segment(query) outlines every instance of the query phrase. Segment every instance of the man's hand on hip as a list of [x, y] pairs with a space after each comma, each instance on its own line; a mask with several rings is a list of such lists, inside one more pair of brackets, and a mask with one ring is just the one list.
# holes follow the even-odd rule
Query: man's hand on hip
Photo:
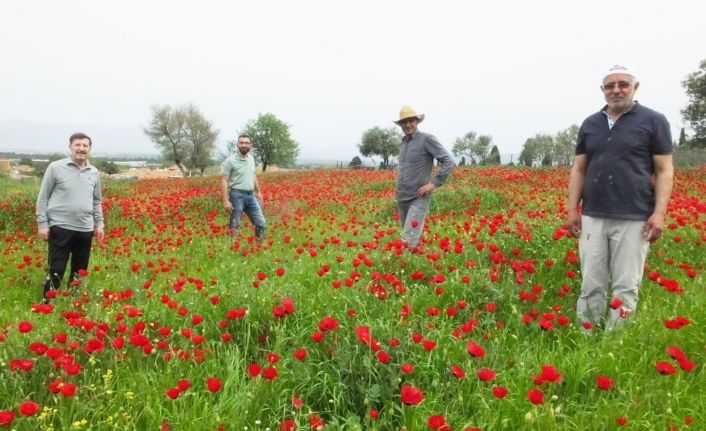
[[422, 197], [429, 195], [432, 191], [436, 189], [436, 187], [432, 182], [428, 182], [420, 187], [417, 191], [417, 196]]

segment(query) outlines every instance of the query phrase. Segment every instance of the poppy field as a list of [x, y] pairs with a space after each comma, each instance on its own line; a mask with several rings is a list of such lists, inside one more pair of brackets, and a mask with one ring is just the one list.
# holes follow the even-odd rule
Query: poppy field
[[93, 244], [90, 266], [70, 288], [64, 285], [50, 305], [39, 302], [46, 269], [46, 243], [37, 238], [34, 208], [38, 184], [0, 182], [0, 430], [570, 430], [706, 430], [706, 168], [677, 171], [663, 238], [651, 246], [637, 310], [630, 323], [607, 333], [596, 327], [589, 336], [574, 311], [581, 280], [577, 242], [565, 229], [568, 168], [467, 167], [457, 169], [444, 187], [435, 190], [420, 249], [410, 250], [400, 241], [394, 200], [395, 172], [333, 169], [269, 173], [260, 177], [268, 225], [265, 242], [258, 243], [249, 222], [234, 236], [228, 230], [217, 177], [104, 182], [105, 240]]

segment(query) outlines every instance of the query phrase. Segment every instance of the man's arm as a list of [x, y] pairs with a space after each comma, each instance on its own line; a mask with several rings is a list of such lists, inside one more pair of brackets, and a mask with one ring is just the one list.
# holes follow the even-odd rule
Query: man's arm
[[42, 240], [47, 240], [49, 236], [49, 224], [47, 212], [48, 202], [49, 199], [55, 186], [55, 181], [53, 173], [53, 167], [49, 165], [42, 179], [41, 185], [36, 204], [36, 217], [38, 229], [38, 235]]
[[569, 186], [568, 216], [567, 225], [569, 230], [574, 236], [578, 236], [581, 231], [581, 218], [578, 209], [579, 204], [582, 198], [582, 194], [585, 178], [587, 163], [587, 159], [585, 154], [580, 154], [575, 156], [570, 175]]
[[429, 136], [426, 142], [426, 149], [438, 162], [438, 167], [436, 175], [427, 183], [423, 185], [418, 189], [417, 193], [420, 197], [428, 194], [445, 183], [455, 166], [453, 158], [446, 148], [433, 136]]
[[229, 176], [224, 173], [221, 177], [221, 187], [223, 204], [224, 208], [230, 212], [233, 208], [229, 198]]
[[258, 176], [254, 174], [254, 188], [257, 200], [258, 200], [261, 206], [263, 205], [263, 198], [262, 191], [259, 184], [257, 177]]
[[94, 188], [93, 199], [93, 207], [94, 229], [94, 234], [97, 240], [102, 240], [104, 236], [104, 220], [102, 208], [102, 194], [100, 176], [96, 170], [97, 181]]
[[674, 172], [673, 165], [672, 154], [666, 154], [662, 155], [653, 155], [653, 162], [655, 170], [655, 190], [656, 196], [655, 209], [653, 213], [648, 219], [644, 228], [644, 234], [649, 241], [656, 241], [661, 235], [664, 228], [664, 221], [667, 210], [668, 203], [670, 199], [673, 185], [673, 178]]

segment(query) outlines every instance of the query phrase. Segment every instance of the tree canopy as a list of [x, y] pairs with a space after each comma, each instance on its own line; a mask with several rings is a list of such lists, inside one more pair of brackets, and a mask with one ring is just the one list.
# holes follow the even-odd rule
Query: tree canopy
[[259, 113], [256, 119], [248, 121], [240, 133], [250, 136], [253, 146], [254, 158], [262, 164], [263, 173], [269, 165], [287, 166], [294, 164], [299, 151], [298, 143], [291, 138], [290, 134], [289, 125], [278, 119], [273, 113]]
[[488, 135], [477, 135], [475, 131], [470, 131], [461, 138], [457, 138], [452, 147], [452, 153], [457, 157], [465, 157], [469, 159], [471, 164], [485, 164], [490, 149], [492, 144], [492, 137]]
[[365, 157], [369, 157], [375, 155], [380, 156], [382, 159], [380, 166], [383, 170], [391, 167], [391, 158], [399, 155], [400, 147], [402, 136], [398, 129], [392, 127], [384, 129], [379, 127], [374, 127], [364, 132], [361, 139], [361, 143], [358, 144], [358, 148], [361, 154]]
[[683, 86], [689, 99], [687, 106], [681, 111], [684, 121], [687, 122], [694, 133], [691, 139], [688, 142], [691, 147], [706, 148], [706, 59], [701, 61], [699, 70], [689, 75], [682, 83]]
[[557, 133], [554, 138], [554, 152], [553, 159], [556, 164], [570, 166], [574, 158], [579, 128], [575, 123], [567, 128], [558, 132]]
[[219, 131], [214, 129], [211, 121], [205, 118], [196, 105], [190, 103], [179, 107], [173, 107], [169, 105], [153, 106], [151, 119], [148, 127], [144, 128], [144, 132], [161, 151], [165, 159], [174, 162], [184, 176], [186, 175], [186, 170], [199, 170], [202, 175], [205, 168], [212, 164], [212, 156]]
[[543, 166], [551, 166], [553, 163], [553, 157], [554, 137], [547, 134], [536, 134], [534, 137], [527, 139], [519, 156], [519, 162], [527, 166], [532, 166], [536, 164], [540, 164]]
[[528, 166], [533, 166], [538, 164], [543, 166], [560, 165], [570, 165], [574, 157], [579, 128], [577, 125], [572, 125], [556, 133], [556, 135], [542, 134], [536, 134], [534, 137], [527, 139], [519, 156], [518, 163]]
[[486, 164], [491, 165], [497, 165], [501, 164], [501, 159], [499, 149], [497, 145], [493, 145], [490, 152], [489, 156], [486, 159]]
[[362, 161], [359, 156], [354, 156], [348, 166], [352, 168], [361, 168], [363, 165]]

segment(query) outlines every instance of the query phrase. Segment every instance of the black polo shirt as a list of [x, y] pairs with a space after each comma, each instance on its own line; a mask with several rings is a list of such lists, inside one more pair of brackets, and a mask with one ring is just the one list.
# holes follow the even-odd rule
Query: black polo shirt
[[586, 154], [587, 165], [582, 195], [583, 207], [583, 214], [594, 217], [634, 220], [646, 220], [653, 213], [655, 205], [654, 168], [652, 156], [672, 153], [672, 143], [670, 125], [664, 115], [653, 110], [636, 103], [632, 109], [624, 114], [609, 128], [605, 109], [590, 116], [583, 123], [578, 134], [576, 155]]

